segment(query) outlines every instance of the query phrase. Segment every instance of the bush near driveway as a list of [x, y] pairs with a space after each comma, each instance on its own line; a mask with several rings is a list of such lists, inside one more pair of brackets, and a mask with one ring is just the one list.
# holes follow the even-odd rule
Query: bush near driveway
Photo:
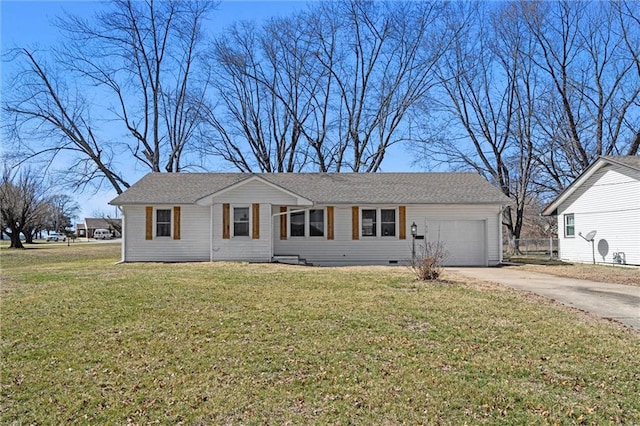
[[125, 423], [248, 424], [486, 424], [635, 424], [640, 422], [640, 359], [640, 339], [622, 328], [547, 304], [534, 303], [517, 292], [494, 287], [459, 283], [419, 284], [406, 268], [323, 268], [225, 263], [158, 264], [118, 264], [119, 246], [97, 245], [19, 251], [2, 250], [2, 366], [0, 411], [2, 424], [121, 424]]

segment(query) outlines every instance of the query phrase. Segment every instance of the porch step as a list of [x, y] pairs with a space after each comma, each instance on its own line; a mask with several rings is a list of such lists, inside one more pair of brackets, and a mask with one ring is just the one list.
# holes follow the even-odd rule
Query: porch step
[[277, 263], [296, 265], [300, 265], [311, 266], [312, 264], [307, 262], [306, 259], [301, 258], [297, 255], [274, 255], [272, 258], [272, 262]]

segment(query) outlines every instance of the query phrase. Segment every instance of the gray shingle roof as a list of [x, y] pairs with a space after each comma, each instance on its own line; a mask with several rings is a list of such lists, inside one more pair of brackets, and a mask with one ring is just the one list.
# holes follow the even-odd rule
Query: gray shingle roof
[[610, 162], [615, 164], [615, 163], [629, 167], [636, 170], [640, 171], [640, 156], [602, 156], [602, 158]]
[[86, 226], [90, 229], [109, 229], [110, 227], [109, 221], [114, 222], [118, 224], [120, 223], [121, 219], [110, 219], [108, 221], [103, 218], [86, 218], [84, 219]]
[[263, 174], [233, 173], [150, 173], [109, 203], [115, 205], [138, 204], [193, 204], [199, 199], [220, 191], [244, 180], [256, 176], [282, 188], [308, 199], [317, 204], [500, 204], [509, 204], [509, 199], [479, 175], [474, 173], [299, 173]]

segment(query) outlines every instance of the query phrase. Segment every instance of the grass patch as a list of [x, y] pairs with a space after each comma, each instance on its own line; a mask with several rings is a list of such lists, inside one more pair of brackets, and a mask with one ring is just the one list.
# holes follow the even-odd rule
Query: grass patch
[[536, 303], [513, 291], [462, 284], [425, 284], [416, 282], [405, 268], [319, 268], [231, 263], [157, 264], [116, 264], [120, 248], [111, 244], [47, 250], [0, 251], [2, 266], [2, 333], [1, 422], [34, 424], [89, 423], [286, 424], [366, 424], [431, 423], [450, 424], [639, 423], [640, 363], [640, 338], [605, 321], [592, 321], [552, 306]]

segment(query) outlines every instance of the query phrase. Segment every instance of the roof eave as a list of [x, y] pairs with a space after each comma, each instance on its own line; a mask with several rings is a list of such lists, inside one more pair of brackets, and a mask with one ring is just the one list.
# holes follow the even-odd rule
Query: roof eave
[[570, 196], [587, 180], [598, 170], [606, 164], [611, 163], [610, 159], [607, 159], [600, 157], [586, 169], [567, 187], [541, 212], [541, 216], [553, 216], [557, 215], [557, 208]]

